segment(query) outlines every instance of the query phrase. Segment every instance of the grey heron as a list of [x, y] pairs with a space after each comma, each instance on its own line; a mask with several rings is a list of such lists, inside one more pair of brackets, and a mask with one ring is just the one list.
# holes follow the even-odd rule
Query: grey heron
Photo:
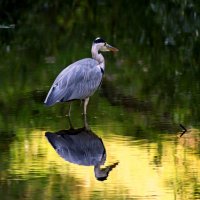
[[[86, 115], [88, 102], [89, 102], [89, 97], [97, 90], [101, 83], [104, 72], [105, 67], [105, 63], [103, 55], [98, 52], [111, 51], [118, 51], [118, 49], [109, 45], [106, 41], [99, 37], [93, 41], [91, 50], [92, 58], [88, 58], [82, 59], [73, 63], [61, 71], [53, 83], [50, 89], [44, 102], [47, 106], [51, 106], [58, 102], [70, 102], [74, 100], [84, 100], [84, 115]], [[70, 114], [71, 103], [68, 114], [69, 116]]]

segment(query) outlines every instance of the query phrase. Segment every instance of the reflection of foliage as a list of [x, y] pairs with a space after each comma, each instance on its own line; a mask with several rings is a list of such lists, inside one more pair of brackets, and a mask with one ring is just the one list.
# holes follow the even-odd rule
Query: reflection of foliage
[[130, 42], [130, 38], [134, 43], [145, 44], [153, 46], [172, 45], [184, 46], [185, 45], [191, 48], [198, 39], [200, 22], [199, 11], [199, 6], [197, 2], [187, 1], [171, 0], [165, 2], [158, 0], [147, 2], [144, 0], [139, 2], [135, 1], [118, 1], [114, 3], [111, 1], [63, 1], [59, 0], [55, 2], [49, 0], [45, 1], [39, 0], [37, 2], [30, 0], [29, 1], [11, 2], [5, 1], [1, 1], [0, 6], [1, 10], [1, 23], [13, 23], [17, 25], [17, 33], [16, 37], [21, 37], [21, 41], [23, 40], [24, 45], [38, 45], [43, 48], [46, 44], [47, 49], [48, 49], [49, 40], [56, 37], [56, 42], [61, 41], [57, 39], [62, 36], [65, 41], [69, 41], [73, 35], [80, 39], [79, 40], [88, 38], [100, 33], [104, 35], [108, 38], [112, 35], [112, 38], [124, 38], [124, 41]]
[[200, 22], [200, 18], [198, 8], [195, 4], [190, 1], [169, 1], [164, 3], [159, 1], [154, 0], [154, 3], [150, 3], [151, 9], [154, 13], [154, 23], [159, 25], [159, 30], [164, 38], [165, 45], [175, 45], [179, 47], [180, 51], [183, 51], [185, 60], [189, 59], [193, 53], [195, 54], [198, 52], [194, 52], [198, 46]]

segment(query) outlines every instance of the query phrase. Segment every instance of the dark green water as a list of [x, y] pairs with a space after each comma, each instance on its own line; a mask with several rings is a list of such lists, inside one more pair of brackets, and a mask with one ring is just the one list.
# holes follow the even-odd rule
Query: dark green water
[[[53, 3], [49, 1], [24, 2], [10, 6], [9, 2], [2, 1], [0, 25], [15, 24], [15, 28], [0, 28], [1, 43], [0, 54], [0, 152], [0, 193], [1, 199], [107, 199], [178, 199], [182, 200], [191, 199], [200, 199], [200, 104], [199, 27], [200, 17], [199, 4], [195, 2], [170, 0], [167, 4], [160, 1], [143, 1], [137, 2], [133, 1], [99, 1], [61, 2]], [[68, 108], [68, 104], [57, 104], [52, 107], [44, 107], [43, 102], [50, 87], [57, 74], [66, 66], [79, 59], [91, 56], [90, 51], [92, 42], [97, 36], [101, 36], [109, 43], [117, 47], [120, 51], [116, 53], [104, 53], [106, 64], [106, 69], [102, 87], [90, 98], [87, 121], [92, 131], [75, 134], [81, 143], [73, 148], [74, 155], [82, 147], [87, 144], [91, 144], [92, 138], [98, 142], [102, 140], [98, 145], [89, 146], [83, 156], [76, 157], [80, 164], [82, 157], [86, 159], [90, 148], [100, 159], [104, 151], [106, 160], [102, 168], [107, 166], [113, 168], [105, 181], [98, 181], [95, 177], [94, 166], [83, 166], [66, 161], [59, 156], [45, 137], [46, 132], [57, 132], [61, 130], [70, 128], [66, 115]], [[81, 128], [84, 124], [82, 113], [82, 104], [78, 101], [73, 103], [71, 120], [74, 128]], [[188, 131], [180, 138], [182, 131], [181, 123]], [[96, 148], [99, 144], [101, 151]], [[68, 149], [72, 148], [69, 142]]]

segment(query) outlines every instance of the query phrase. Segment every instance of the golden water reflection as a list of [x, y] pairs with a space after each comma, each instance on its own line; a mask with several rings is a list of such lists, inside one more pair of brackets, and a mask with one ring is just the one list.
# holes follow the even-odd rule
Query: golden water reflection
[[[5, 179], [21, 179], [26, 180], [43, 177], [47, 177], [48, 184], [45, 186], [49, 196], [53, 192], [52, 185], [54, 181], [58, 181], [54, 176], [57, 175], [61, 177], [59, 180], [60, 187], [65, 184], [76, 184], [69, 188], [74, 191], [68, 191], [72, 199], [77, 199], [79, 195], [83, 199], [89, 199], [96, 192], [102, 194], [105, 199], [116, 197], [120, 199], [136, 198], [141, 199], [161, 199], [165, 200], [174, 199], [198, 199], [200, 187], [200, 157], [198, 152], [199, 144], [199, 130], [194, 129], [188, 134], [179, 139], [176, 134], [160, 136], [158, 142], [149, 142], [146, 140], [138, 140], [129, 136], [119, 136], [114, 133], [104, 134], [102, 130], [97, 130], [96, 134], [103, 139], [107, 154], [106, 166], [119, 160], [119, 166], [110, 173], [109, 178], [104, 182], [99, 182], [95, 179], [93, 167], [81, 166], [67, 162], [57, 155], [54, 149], [49, 144], [45, 136], [46, 131], [36, 130], [29, 132], [21, 128], [18, 138], [12, 143], [9, 151], [10, 157], [10, 165], [8, 170], [2, 175], [1, 180]], [[69, 177], [73, 178], [76, 182], [69, 183]], [[66, 190], [62, 190], [61, 193], [66, 193]]]

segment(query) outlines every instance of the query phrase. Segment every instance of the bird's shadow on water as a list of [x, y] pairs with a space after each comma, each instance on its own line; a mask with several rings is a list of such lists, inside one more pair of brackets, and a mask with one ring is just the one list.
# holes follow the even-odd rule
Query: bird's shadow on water
[[88, 126], [86, 117], [84, 117], [84, 127], [76, 129], [72, 127], [72, 124], [69, 117], [70, 129], [66, 130], [61, 130], [54, 132], [46, 132], [45, 135], [47, 139], [59, 156], [60, 156], [65, 160], [71, 163], [87, 166], [94, 166], [94, 175], [98, 181], [102, 181], [106, 180], [109, 175], [110, 171], [117, 166], [119, 162], [116, 162], [108, 166], [101, 168], [104, 164], [106, 160], [106, 150], [104, 145], [102, 139], [95, 134]]

